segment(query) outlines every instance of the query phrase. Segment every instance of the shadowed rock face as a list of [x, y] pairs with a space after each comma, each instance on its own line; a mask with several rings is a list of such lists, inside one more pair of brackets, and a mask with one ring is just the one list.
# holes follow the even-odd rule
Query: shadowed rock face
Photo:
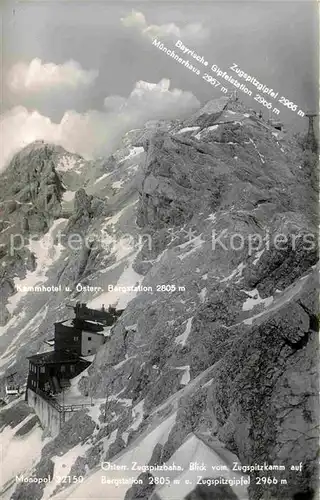
[[[2, 176], [2, 180], [1, 193], [5, 200], [3, 204], [4, 209], [3, 216], [10, 215], [10, 223], [22, 222], [21, 230], [29, 230], [32, 232], [44, 232], [51, 224], [55, 218], [58, 218], [61, 212], [60, 201], [65, 190], [56, 169], [57, 163], [57, 156], [62, 155], [64, 149], [46, 145], [40, 142], [26, 148], [15, 156], [11, 163]], [[18, 221], [17, 215], [24, 220]]]
[[[48, 278], [50, 283], [74, 284], [81, 279], [86, 284], [108, 285], [128, 278], [128, 267], [135, 285], [139, 274], [151, 291], [141, 291], [131, 300], [112, 329], [111, 338], [100, 350], [87, 374], [78, 385], [83, 394], [90, 388], [93, 398], [102, 398], [100, 419], [95, 432], [89, 426], [90, 419], [84, 421], [84, 427], [92, 433], [89, 449], [72, 465], [72, 474], [83, 474], [102, 460], [113, 460], [176, 411], [175, 420], [165, 440], [150, 449], [150, 463], [166, 463], [193, 432], [213, 448], [222, 442], [243, 466], [268, 463], [283, 465], [287, 470], [267, 472], [278, 480], [277, 484], [259, 486], [255, 478], [266, 473], [254, 470], [251, 474], [250, 500], [288, 500], [316, 489], [318, 378], [316, 358], [318, 305], [316, 299], [317, 280], [315, 267], [318, 257], [316, 245], [306, 245], [305, 236], [314, 234], [318, 216], [316, 206], [317, 195], [309, 170], [302, 168], [306, 157], [296, 144], [285, 137], [281, 141], [273, 135], [274, 129], [238, 104], [222, 101], [208, 105], [187, 120], [131, 132], [124, 140], [125, 148], [116, 152], [111, 159], [96, 162], [96, 175], [91, 165], [90, 178], [83, 190], [73, 179], [75, 197], [66, 232], [77, 231], [92, 238], [103, 233], [105, 239], [94, 246], [76, 251], [67, 249]], [[93, 298], [84, 293], [64, 293], [41, 302], [50, 306], [40, 327], [43, 338], [49, 337], [50, 324], [65, 317], [64, 304], [72, 299], [87, 303]], [[135, 238], [141, 234], [151, 236], [151, 245], [146, 244], [133, 256], [115, 244], [128, 232]], [[126, 499], [162, 498], [159, 491], [149, 489], [148, 474], [143, 473], [143, 486], [129, 488]], [[217, 491], [206, 491], [196, 488], [186, 498], [220, 498]], [[31, 349], [38, 351], [40, 340], [32, 330], [32, 342], [18, 351], [20, 358]], [[60, 448], [65, 451], [65, 431], [46, 455], [49, 459]], [[278, 249], [274, 239], [279, 233], [288, 243]], [[71, 437], [78, 428], [74, 419], [68, 428]], [[304, 464], [299, 473], [290, 466]], [[162, 285], [176, 288], [162, 290]], [[61, 177], [67, 183], [66, 171]], [[87, 433], [82, 439], [89, 442]]]
[[33, 411], [25, 402], [21, 401], [13, 406], [9, 408], [3, 408], [0, 414], [0, 426], [1, 430], [6, 426], [14, 427], [21, 423], [25, 418], [33, 413]]
[[192, 492], [185, 497], [185, 500], [238, 500], [238, 498], [235, 494], [232, 489], [229, 485], [222, 485], [216, 486], [198, 485]]
[[[315, 193], [308, 191], [308, 174], [299, 170], [299, 153], [288, 149], [284, 150], [273, 137], [271, 127], [267, 128], [260, 126], [252, 119], [244, 117], [239, 111], [233, 112], [242, 121], [232, 120], [233, 114], [228, 115], [229, 108], [221, 118], [214, 120], [219, 125], [185, 128], [186, 133], [157, 132], [150, 138], [146, 146], [147, 155], [138, 211], [138, 223], [143, 226], [150, 225], [159, 228], [164, 226], [179, 225], [188, 222], [201, 211], [210, 208], [214, 211], [221, 209], [232, 209], [234, 217], [242, 218], [251, 217], [256, 224], [262, 226], [267, 223], [270, 229], [298, 224], [303, 227], [303, 218], [316, 222], [316, 202]], [[238, 208], [248, 213], [236, 214]], [[300, 193], [298, 197], [292, 195], [293, 192]], [[303, 182], [297, 185], [297, 177]], [[307, 202], [306, 206], [302, 206], [302, 201]]]
[[312, 500], [316, 498], [316, 494], [314, 490], [309, 489], [308, 491], [296, 493], [293, 498], [293, 500]]

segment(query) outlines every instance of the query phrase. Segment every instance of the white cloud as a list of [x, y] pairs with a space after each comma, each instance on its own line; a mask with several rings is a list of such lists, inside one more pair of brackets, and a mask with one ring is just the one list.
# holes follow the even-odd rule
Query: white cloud
[[78, 62], [71, 60], [59, 65], [52, 63], [42, 63], [41, 59], [35, 58], [29, 64], [23, 63], [18, 63], [12, 66], [8, 73], [7, 79], [7, 83], [10, 89], [14, 92], [34, 92], [44, 90], [51, 90], [57, 88], [63, 88], [76, 89], [83, 86], [88, 86], [92, 84], [98, 76], [98, 72], [94, 70], [84, 70]]
[[123, 105], [125, 104], [126, 100], [126, 99], [120, 96], [114, 95], [116, 96], [110, 96], [106, 97], [104, 101], [104, 108], [110, 111], [115, 111], [120, 110]]
[[193, 110], [199, 107], [199, 103], [192, 93], [184, 91], [180, 89], [174, 89], [170, 90], [170, 79], [162, 79], [158, 84], [154, 84], [143, 81], [138, 81], [122, 109], [126, 113], [131, 116], [139, 115], [143, 120], [144, 117], [151, 118], [172, 118], [182, 114], [187, 115], [192, 108]]
[[206, 40], [209, 35], [209, 30], [200, 23], [190, 23], [181, 28], [174, 23], [170, 23], [161, 25], [148, 25], [145, 17], [143, 13], [133, 10], [129, 15], [124, 18], [121, 18], [121, 22], [125, 27], [134, 28], [144, 35], [152, 39], [156, 37], [160, 39], [170, 37], [181, 39], [182, 42], [194, 44], [200, 43]]
[[185, 116], [199, 108], [200, 104], [193, 94], [179, 89], [170, 89], [170, 80], [164, 79], [157, 84], [142, 81], [138, 81], [127, 99], [119, 96], [109, 96], [105, 101], [106, 111], [101, 112], [90, 110], [83, 114], [70, 110], [65, 113], [60, 123], [54, 123], [48, 118], [35, 111], [30, 112], [22, 106], [16, 107], [0, 116], [0, 126], [2, 138], [2, 148], [0, 148], [0, 168], [4, 167], [16, 152], [28, 144], [36, 140], [43, 140], [60, 145], [71, 152], [79, 154], [89, 159], [104, 155], [109, 154], [120, 139], [128, 130], [142, 126], [147, 121], [151, 119], [167, 119]]
[[141, 29], [142, 30], [146, 28], [147, 24], [146, 19], [143, 13], [136, 11], [133, 10], [129, 15], [124, 18], [121, 18], [121, 21], [124, 26], [129, 27], [136, 27]]

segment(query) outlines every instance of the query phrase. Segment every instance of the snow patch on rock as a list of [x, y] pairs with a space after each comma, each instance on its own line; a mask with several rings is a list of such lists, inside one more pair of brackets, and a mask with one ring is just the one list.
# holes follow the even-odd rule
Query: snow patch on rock
[[242, 310], [245, 311], [250, 310], [257, 306], [262, 304], [266, 307], [267, 307], [274, 301], [273, 296], [268, 297], [264, 299], [260, 297], [259, 290], [255, 289], [251, 291], [247, 291], [243, 290], [249, 297], [245, 301], [242, 306]]
[[84, 162], [80, 159], [74, 156], [70, 155], [65, 155], [60, 158], [56, 168], [59, 171], [66, 172], [71, 170], [79, 174], [81, 174], [81, 170], [84, 165]]
[[117, 309], [125, 309], [129, 302], [136, 296], [138, 292], [134, 290], [129, 290], [128, 288], [141, 284], [144, 276], [137, 273], [133, 268], [134, 261], [139, 251], [132, 253], [130, 257], [128, 257], [127, 265], [117, 282], [112, 291], [105, 292], [101, 294], [88, 303], [88, 307], [93, 308], [100, 308], [103, 303], [105, 306], [117, 304]]
[[116, 181], [112, 183], [112, 188], [117, 189], [121, 189], [124, 183], [124, 181], [122, 180], [118, 181]]
[[244, 269], [246, 266], [242, 261], [237, 267], [230, 275], [220, 281], [222, 282], [226, 282], [231, 280], [234, 278], [240, 278]]
[[75, 191], [67, 191], [65, 192], [64, 192], [63, 196], [62, 201], [67, 202], [72, 201], [74, 199], [75, 195]]
[[186, 325], [186, 327], [183, 333], [177, 337], [175, 338], [175, 342], [182, 345], [183, 347], [186, 343], [188, 338], [191, 331], [193, 317], [191, 317], [187, 320]]
[[[14, 278], [14, 285], [21, 287], [33, 287], [46, 281], [46, 274], [49, 269], [60, 256], [64, 248], [61, 244], [54, 244], [55, 231], [59, 228], [60, 230], [64, 228], [68, 220], [60, 218], [55, 221], [51, 226], [48, 232], [39, 240], [32, 240], [28, 248], [35, 255], [36, 261], [36, 269], [33, 271], [27, 271], [25, 279]], [[11, 314], [13, 313], [22, 297], [23, 297], [29, 292], [19, 291], [9, 298], [7, 308]]]
[[143, 147], [131, 147], [128, 155], [121, 159], [119, 163], [121, 163], [127, 160], [129, 160], [145, 151]]
[[144, 400], [142, 400], [132, 409], [132, 413], [133, 421], [131, 425], [128, 430], [137, 430], [140, 426], [143, 420], [144, 413], [143, 409], [144, 405]]
[[[1, 433], [1, 463], [0, 488], [13, 477], [30, 469], [40, 458], [42, 447], [50, 441], [49, 437], [42, 441], [42, 436], [43, 432], [39, 425], [34, 426], [27, 434], [18, 437], [14, 434], [31, 419], [34, 415], [32, 414], [27, 417], [15, 427], [6, 426]], [[7, 410], [8, 406], [5, 407]], [[10, 496], [7, 497], [9, 500]]]
[[194, 126], [196, 127], [186, 127], [182, 129], [177, 132], [177, 135], [180, 134], [188, 132], [193, 131], [199, 130], [200, 127], [198, 126]]
[[100, 182], [104, 179], [110, 176], [112, 174], [110, 173], [106, 173], [104, 174], [97, 179], [95, 180], [94, 184], [96, 184]]
[[[80, 498], [103, 498], [123, 500], [128, 489], [128, 484], [122, 484], [121, 479], [127, 479], [136, 478], [140, 475], [141, 471], [132, 470], [127, 466], [134, 461], [141, 465], [149, 462], [154, 448], [157, 443], [164, 445], [177, 418], [175, 413], [154, 428], [141, 438], [136, 440], [134, 444], [125, 449], [113, 462], [113, 464], [126, 466], [128, 470], [108, 471], [109, 484], [104, 484], [101, 477], [106, 475], [106, 472], [100, 468], [92, 473], [82, 484], [77, 484], [71, 487], [66, 491], [60, 493], [51, 499], [56, 500]], [[116, 479], [121, 481], [117, 486], [115, 483]]]
[[177, 248], [184, 249], [190, 245], [194, 246], [190, 250], [183, 254], [178, 256], [179, 260], [183, 260], [188, 257], [196, 251], [200, 249], [201, 247], [205, 242], [206, 241], [202, 240], [201, 235], [199, 235], [191, 240], [178, 246]]
[[266, 249], [261, 249], [263, 250], [258, 251], [255, 256], [255, 258], [253, 262], [253, 265], [256, 265], [260, 259], [263, 254], [265, 250]]
[[180, 367], [176, 367], [176, 369], [181, 370], [185, 371], [184, 372], [180, 381], [181, 385], [186, 385], [189, 383], [191, 379], [190, 374], [190, 366], [188, 365]]
[[[166, 464], [168, 466], [175, 464], [179, 464], [183, 469], [181, 472], [176, 470], [166, 472], [166, 475], [170, 477], [170, 485], [165, 485], [157, 486], [149, 500], [154, 500], [158, 499], [165, 500], [181, 499], [186, 497], [196, 486], [199, 475], [199, 471], [196, 470], [190, 471], [189, 463], [205, 463], [208, 472], [206, 476], [219, 478], [218, 477], [222, 476], [232, 484], [236, 476], [239, 485], [243, 482], [240, 481], [241, 475], [232, 471], [233, 463], [236, 459], [235, 455], [229, 452], [223, 447], [222, 443], [217, 440], [216, 449], [212, 449], [196, 436], [194, 434], [190, 434], [187, 440], [179, 447]], [[244, 499], [248, 498], [246, 489], [244, 486], [233, 486], [234, 493], [236, 493], [238, 498]], [[161, 476], [161, 471], [154, 471], [153, 474], [157, 478]], [[180, 480], [175, 483], [175, 479]]]
[[51, 482], [47, 483], [45, 488], [43, 492], [42, 500], [48, 500], [53, 493], [58, 484], [58, 478], [64, 477], [69, 475], [71, 469], [77, 458], [85, 456], [85, 452], [90, 448], [90, 444], [78, 444], [62, 456], [55, 456], [51, 458], [54, 464], [54, 469], [53, 476]]
[[206, 298], [207, 293], [207, 289], [208, 288], [204, 287], [199, 294], [200, 302], [203, 303], [204, 303]]

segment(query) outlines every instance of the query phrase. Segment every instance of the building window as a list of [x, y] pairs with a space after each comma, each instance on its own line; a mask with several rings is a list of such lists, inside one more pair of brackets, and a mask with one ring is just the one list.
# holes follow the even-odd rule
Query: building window
[[88, 337], [88, 341], [91, 341], [92, 339], [92, 337]]
[[41, 366], [40, 369], [40, 373], [45, 373], [45, 366]]
[[61, 365], [61, 372], [65, 372], [65, 365]]
[[74, 342], [75, 341], [78, 341], [79, 337], [77, 336], [73, 337]]
[[75, 369], [74, 365], [70, 365], [70, 373], [74, 373]]

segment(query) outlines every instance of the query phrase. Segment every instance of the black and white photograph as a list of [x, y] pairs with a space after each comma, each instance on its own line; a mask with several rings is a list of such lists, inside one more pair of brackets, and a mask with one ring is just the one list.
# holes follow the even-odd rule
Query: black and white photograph
[[4, 500], [312, 500], [319, 498], [319, 251], [319, 3], [312, 0], [2, 0], [1, 4], [0, 113], [0, 497]]

